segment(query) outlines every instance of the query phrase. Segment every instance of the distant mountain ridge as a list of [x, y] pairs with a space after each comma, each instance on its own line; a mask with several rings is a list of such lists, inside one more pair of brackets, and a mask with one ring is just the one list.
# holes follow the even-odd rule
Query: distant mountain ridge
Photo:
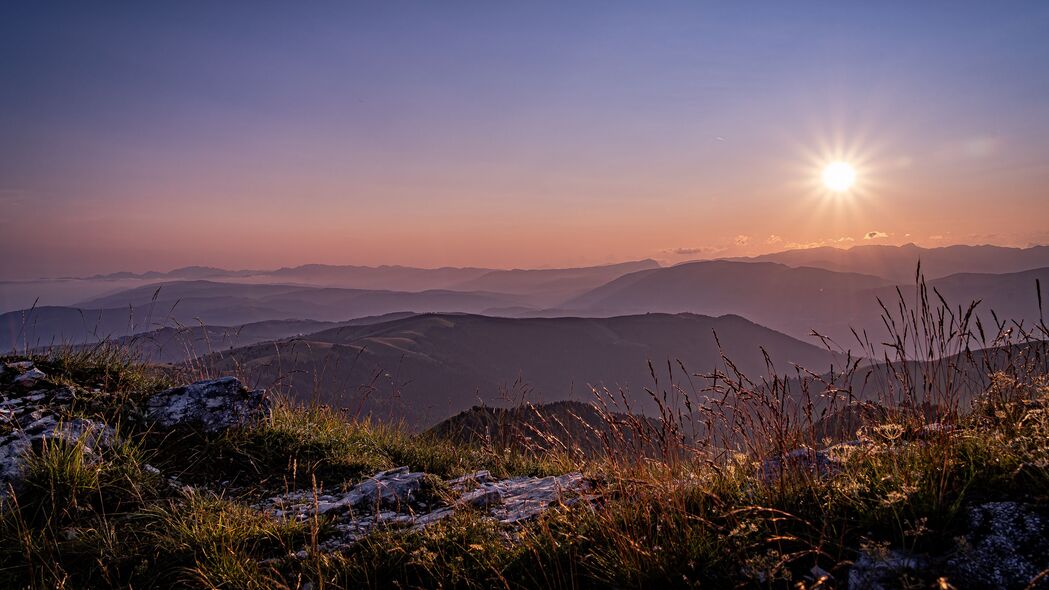
[[481, 313], [490, 308], [514, 305], [527, 305], [528, 301], [519, 295], [439, 289], [415, 292], [270, 284], [229, 283], [210, 281], [179, 281], [144, 286], [82, 302], [77, 307], [97, 309], [124, 308], [152, 308], [155, 317], [175, 317], [184, 322], [198, 319], [206, 323], [235, 324], [274, 319], [309, 319], [325, 321], [343, 321], [352, 318], [404, 311], [419, 312], [458, 312]]
[[[89, 298], [72, 306], [41, 306], [31, 312], [22, 309], [3, 319], [9, 329], [23, 325], [27, 313], [33, 316], [36, 338], [43, 341], [93, 333], [84, 326], [100, 327], [103, 334], [122, 336], [181, 323], [233, 326], [272, 320], [308, 320], [336, 322], [397, 312], [435, 312], [480, 314], [509, 317], [604, 317], [645, 313], [693, 313], [711, 316], [736, 314], [797, 338], [808, 339], [813, 330], [831, 337], [847, 348], [857, 345], [851, 331], [881, 333], [881, 310], [877, 300], [894, 304], [900, 291], [907, 301], [914, 301], [914, 280], [902, 283], [871, 275], [768, 262], [741, 262], [718, 260], [685, 263], [670, 267], [652, 267], [650, 261], [587, 269], [558, 269], [543, 271], [500, 271], [473, 278], [466, 286], [505, 288], [519, 293], [447, 289], [401, 291], [312, 286], [288, 283], [264, 283], [193, 280], [152, 283]], [[1001, 317], [1031, 321], [1040, 320], [1036, 286], [1041, 283], [1049, 288], [1049, 266], [1010, 274], [958, 273], [927, 281], [928, 287], [943, 295], [954, 307], [980, 300], [978, 311], [988, 323], [991, 309]]]
[[[647, 312], [680, 313], [686, 312], [708, 315], [739, 314], [757, 323], [799, 338], [807, 337], [813, 330], [833, 338], [843, 345], [856, 347], [851, 329], [879, 334], [883, 332], [879, 299], [895, 307], [899, 289], [907, 301], [914, 303], [915, 285], [896, 284], [881, 277], [809, 267], [793, 267], [773, 262], [738, 262], [722, 260], [695, 262], [628, 274], [569, 301], [564, 306], [565, 312], [586, 315], [611, 315]], [[1049, 267], [1012, 273], [998, 274], [968, 273], [951, 275], [926, 282], [929, 289], [939, 291], [952, 306], [965, 306], [979, 299], [978, 313], [989, 314], [992, 309], [1002, 318], [1037, 321], [1039, 314], [1036, 284], [1049, 285]]]
[[917, 266], [920, 260], [923, 274], [930, 280], [958, 273], [1009, 273], [1049, 267], [1049, 246], [1042, 245], [1020, 248], [989, 245], [960, 245], [926, 248], [910, 243], [901, 246], [879, 245], [860, 245], [846, 249], [827, 247], [790, 250], [749, 257], [733, 257], [725, 260], [744, 262], [773, 262], [794, 266], [806, 266], [846, 272], [855, 272], [879, 276], [894, 282], [907, 284], [913, 283]]
[[378, 321], [385, 321], [410, 316], [412, 312], [399, 312], [377, 316], [366, 316], [340, 322], [305, 319], [264, 319], [258, 321], [204, 324], [192, 321], [181, 322], [148, 308], [133, 310], [128, 308], [88, 309], [43, 306], [32, 309], [0, 314], [0, 349], [7, 351], [47, 348], [53, 346], [79, 346], [108, 342], [131, 346], [144, 362], [181, 362], [187, 358], [223, 349], [320, 331], [327, 328]]
[[[814, 328], [825, 328], [829, 318], [854, 319], [864, 306], [858, 306], [856, 294], [893, 285], [890, 281], [876, 276], [832, 271], [809, 267], [795, 268], [768, 262], [702, 261], [628, 274], [565, 303], [565, 310], [607, 315], [649, 312], [674, 313], [693, 313], [715, 316], [732, 313], [797, 337], [806, 337]], [[875, 305], [873, 295], [867, 303]]]
[[498, 269], [475, 267], [420, 268], [394, 265], [368, 266], [311, 264], [267, 270], [230, 270], [207, 266], [189, 266], [165, 272], [120, 272], [83, 277], [0, 280], [0, 313], [35, 306], [82, 307], [83, 302], [134, 288], [168, 282], [204, 280], [224, 283], [292, 285], [303, 287], [323, 287], [380, 291], [415, 292], [440, 290], [457, 291], [495, 291], [529, 297], [527, 304], [504, 303], [499, 306], [505, 308], [539, 309], [552, 306], [628, 272], [660, 266], [657, 261], [646, 259], [637, 261], [573, 268], [529, 269]]
[[64, 279], [79, 280], [107, 280], [130, 279], [162, 279], [166, 278], [189, 279], [199, 279], [249, 276], [260, 272], [251, 270], [229, 270], [220, 268], [204, 266], [187, 266], [165, 272], [149, 271], [138, 273], [123, 271], [104, 274], [98, 274], [86, 277], [63, 277]]
[[[902, 245], [859, 245], [846, 248], [827, 246], [787, 250], [752, 256], [727, 257], [718, 259], [739, 262], [775, 262], [793, 266], [808, 266], [837, 271], [876, 275], [895, 282], [909, 282], [913, 280], [915, 267], [920, 259], [927, 278], [936, 278], [963, 272], [989, 273], [1014, 272], [1049, 266], [1049, 245], [1036, 245], [1023, 248], [991, 245], [954, 245], [935, 247], [923, 247], [909, 243]], [[272, 269], [245, 269], [233, 270], [207, 266], [188, 266], [166, 271], [150, 271], [138, 273], [125, 271], [82, 277], [65, 277], [61, 280], [186, 279], [204, 279], [266, 277], [299, 280], [310, 277], [314, 280], [362, 280], [361, 288], [376, 288], [366, 282], [386, 280], [390, 277], [411, 278], [422, 282], [422, 288], [436, 288], [435, 283], [469, 289], [472, 282], [494, 282], [500, 277], [554, 275], [558, 273], [572, 274], [585, 269], [613, 269], [620, 266], [624, 273], [660, 266], [652, 258], [619, 263], [573, 268], [549, 269], [503, 269], [480, 267], [445, 267], [427, 268], [398, 265], [352, 265], [310, 264]]]
[[151, 271], [141, 273], [119, 272], [63, 280], [158, 280], [173, 279], [184, 280], [259, 279], [268, 279], [274, 282], [354, 288], [415, 291], [446, 288], [457, 290], [487, 290], [511, 292], [531, 292], [537, 290], [556, 290], [560, 281], [562, 289], [578, 282], [580, 288], [592, 287], [624, 273], [660, 266], [655, 260], [646, 259], [595, 266], [545, 269], [499, 269], [479, 267], [448, 267], [426, 268], [397, 265], [384, 265], [374, 266], [352, 265], [307, 264], [270, 270], [233, 270], [204, 266], [189, 266], [165, 272]]

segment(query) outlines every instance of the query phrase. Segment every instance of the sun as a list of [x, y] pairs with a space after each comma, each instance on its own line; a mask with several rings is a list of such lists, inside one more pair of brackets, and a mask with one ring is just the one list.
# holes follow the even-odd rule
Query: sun
[[855, 182], [856, 178], [856, 171], [850, 164], [841, 161], [837, 161], [827, 165], [823, 168], [821, 176], [824, 186], [828, 189], [835, 192], [844, 192], [849, 190]]

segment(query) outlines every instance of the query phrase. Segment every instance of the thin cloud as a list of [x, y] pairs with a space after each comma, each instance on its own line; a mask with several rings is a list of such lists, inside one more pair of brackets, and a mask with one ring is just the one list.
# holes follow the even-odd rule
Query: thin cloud
[[[782, 245], [784, 249], [791, 250], [807, 250], [813, 248], [821, 248], [829, 246], [840, 248], [850, 245], [857, 239], [847, 235], [843, 235], [838, 237], [827, 237], [810, 241], [788, 241]], [[778, 238], [778, 235], [771, 235], [767, 241], [768, 244], [780, 244], [780, 240], [772, 240], [773, 237]], [[864, 237], [864, 239], [875, 239], [873, 238], [868, 238]], [[870, 232], [873, 233], [882, 233], [880, 232]]]
[[785, 245], [785, 248], [789, 250], [802, 249], [808, 249], [820, 247], [826, 245], [826, 241], [817, 241], [813, 242], [790, 242]]
[[702, 247], [680, 247], [678, 248], [668, 249], [663, 251], [664, 253], [685, 256], [705, 253], [710, 251], [713, 249]]

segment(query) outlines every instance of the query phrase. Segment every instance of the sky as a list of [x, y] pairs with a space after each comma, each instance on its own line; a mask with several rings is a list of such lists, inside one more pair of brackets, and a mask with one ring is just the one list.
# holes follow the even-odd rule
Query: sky
[[[1037, 2], [307, 2], [12, 2], [0, 11], [0, 279], [168, 269], [194, 264], [239, 268], [268, 268], [307, 263], [434, 266], [559, 267], [653, 258], [666, 262], [750, 254], [814, 245], [989, 243], [1022, 246], [1049, 241], [1049, 2]], [[821, 167], [840, 159], [855, 168], [856, 184], [845, 193], [833, 193], [820, 184]]]

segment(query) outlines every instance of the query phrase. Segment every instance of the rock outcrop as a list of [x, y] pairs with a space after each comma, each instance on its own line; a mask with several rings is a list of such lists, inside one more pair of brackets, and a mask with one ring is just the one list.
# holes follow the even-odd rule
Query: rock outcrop
[[114, 432], [110, 427], [91, 420], [76, 418], [64, 421], [52, 415], [46, 415], [0, 437], [0, 484], [5, 490], [8, 485], [15, 485], [21, 476], [25, 462], [26, 453], [39, 448], [48, 441], [60, 441], [71, 444], [79, 442], [81, 451], [86, 455], [95, 455], [98, 449], [111, 443], [114, 437]]
[[264, 416], [270, 408], [270, 402], [263, 390], [250, 390], [234, 377], [223, 377], [165, 390], [150, 397], [146, 403], [146, 419], [164, 428], [172, 428], [180, 426], [193, 426], [210, 433], [218, 432], [234, 426], [241, 425]]
[[[51, 439], [78, 444], [84, 453], [92, 455], [113, 441], [116, 436], [112, 428], [96, 421], [77, 416], [71, 409], [79, 390], [49, 382], [46, 373], [29, 361], [4, 363], [0, 391], [0, 494], [11, 486], [17, 487], [23, 474], [26, 454]], [[250, 391], [234, 378], [228, 377], [165, 390], [147, 398], [144, 419], [161, 428], [185, 426], [199, 428], [211, 434], [260, 418], [269, 410], [269, 402], [262, 391]]]
[[4, 364], [3, 376], [7, 384], [0, 393], [0, 494], [5, 494], [9, 487], [17, 487], [23, 474], [27, 452], [40, 448], [48, 441], [60, 441], [71, 444], [78, 443], [81, 451], [87, 455], [95, 455], [99, 449], [112, 443], [115, 435], [111, 427], [92, 420], [69, 415], [68, 409], [77, 396], [72, 388], [58, 386], [47, 381], [47, 375], [27, 360]]
[[[1026, 588], [1030, 582], [1049, 568], [1049, 519], [1031, 506], [1015, 502], [991, 502], [970, 507], [967, 512], [968, 522], [968, 531], [958, 555], [949, 561], [950, 569], [956, 572], [958, 579], [964, 579], [974, 586], [990, 588]], [[1049, 588], [1049, 577], [1043, 576], [1040, 584], [1032, 587], [1039, 588]]]
[[451, 498], [421, 498], [428, 475], [401, 467], [379, 473], [341, 494], [295, 492], [271, 498], [257, 505], [258, 509], [278, 517], [305, 520], [318, 517], [331, 524], [332, 535], [319, 544], [323, 551], [337, 551], [352, 545], [377, 526], [393, 526], [419, 529], [453, 515], [457, 510], [476, 510], [497, 522], [510, 525], [535, 517], [552, 507], [592, 499], [590, 483], [579, 473], [542, 477], [519, 477], [501, 480], [492, 477], [487, 470], [443, 482], [441, 486], [450, 492]]
[[803, 473], [815, 477], [825, 477], [834, 475], [841, 470], [841, 462], [839, 458], [827, 450], [819, 450], [807, 448], [798, 448], [778, 456], [769, 457], [762, 462], [758, 475], [762, 482], [770, 484], [788, 475]]
[[[848, 572], [848, 587], [852, 589], [875, 590], [899, 587], [899, 581], [906, 577], [918, 579], [932, 571], [945, 573], [945, 579], [959, 588], [1016, 589], [1036, 588], [1049, 590], [1049, 517], [1044, 508], [1011, 500], [970, 505], [965, 512], [964, 534], [958, 537], [958, 547], [948, 553], [918, 554], [897, 550], [861, 551]], [[759, 465], [757, 475], [767, 485], [774, 484], [782, 478], [796, 476], [830, 478], [843, 471], [845, 463], [853, 453], [893, 453], [912, 445], [928, 445], [929, 441], [959, 431], [956, 426], [933, 423], [914, 430], [905, 438], [895, 439], [892, 444], [876, 443], [869, 439], [852, 440], [823, 449], [800, 448], [768, 458]]]
[[916, 579], [931, 571], [942, 572], [953, 587], [1004, 590], [1049, 589], [1049, 540], [1049, 518], [1031, 505], [1006, 501], [972, 505], [967, 510], [966, 534], [958, 539], [958, 547], [947, 556], [915, 554], [900, 551], [862, 552], [850, 568], [848, 587], [852, 590], [879, 590], [899, 587], [900, 578], [908, 575]]
[[911, 555], [901, 551], [888, 551], [880, 555], [864, 552], [855, 560], [848, 574], [848, 590], [889, 590], [899, 587], [900, 582], [905, 576], [926, 570], [929, 566], [929, 560], [923, 557]]

